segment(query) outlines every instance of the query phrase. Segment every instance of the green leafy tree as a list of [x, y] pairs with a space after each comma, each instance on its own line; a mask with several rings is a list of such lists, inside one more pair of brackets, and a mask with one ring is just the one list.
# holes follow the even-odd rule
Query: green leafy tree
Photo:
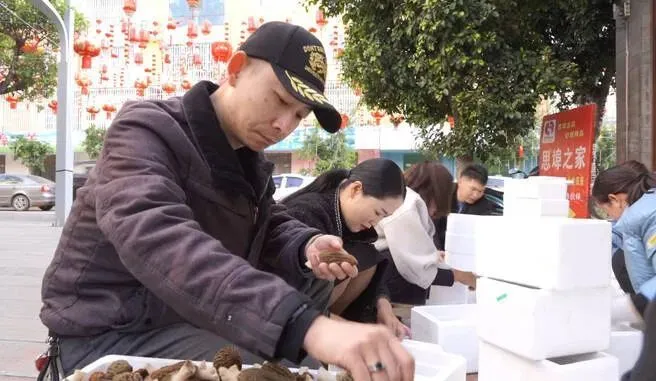
[[[364, 100], [368, 105], [378, 107], [390, 113], [403, 113], [409, 121], [419, 127], [418, 139], [425, 150], [434, 154], [453, 156], [465, 162], [476, 157], [485, 161], [493, 149], [513, 146], [516, 136], [525, 134], [533, 128], [534, 113], [541, 94], [549, 94], [567, 85], [575, 71], [573, 65], [555, 59], [549, 48], [543, 44], [541, 34], [535, 32], [523, 16], [526, 0], [427, 0], [423, 1], [367, 0], [307, 0], [311, 4], [319, 4], [331, 15], [341, 14], [348, 27], [345, 50], [342, 57], [344, 77], [353, 84], [362, 88]], [[454, 116], [454, 129], [441, 127], [449, 115]]]
[[[57, 50], [59, 46], [59, 39], [55, 25], [28, 0], [1, 0], [6, 7], [0, 7], [0, 95], [10, 93], [18, 95], [23, 99], [30, 100], [51, 96], [56, 89], [57, 75]], [[75, 12], [75, 30], [81, 30], [86, 27], [87, 23], [79, 12]], [[63, 0], [50, 1], [63, 17], [65, 4]]]
[[82, 143], [82, 147], [91, 159], [97, 159], [99, 156], [102, 149], [103, 144], [106, 131], [104, 128], [97, 127], [92, 123], [85, 131], [85, 138]]
[[54, 149], [50, 144], [36, 140], [29, 140], [24, 137], [19, 137], [10, 145], [14, 158], [20, 160], [22, 164], [26, 166], [31, 174], [40, 175], [45, 171], [45, 157], [54, 153]]
[[349, 169], [353, 167], [357, 164], [357, 153], [347, 145], [345, 133], [326, 134], [322, 133], [319, 128], [313, 128], [309, 135], [307, 135], [299, 152], [299, 157], [304, 160], [314, 160], [314, 168], [311, 170], [303, 170], [304, 174], [310, 174], [317, 176], [332, 169], [344, 168]]
[[[344, 77], [353, 85], [362, 88], [365, 103], [392, 113], [404, 113], [408, 120], [419, 127], [418, 141], [429, 156], [449, 155], [458, 158], [460, 162], [477, 158], [485, 162], [491, 154], [513, 146], [518, 136], [524, 136], [532, 130], [535, 107], [540, 98], [560, 94], [561, 107], [593, 101], [603, 103], [614, 74], [614, 25], [611, 2], [599, 0], [559, 0], [547, 2], [536, 0], [359, 0], [306, 0], [307, 5], [319, 5], [330, 15], [341, 15], [348, 28], [345, 50], [342, 58]], [[451, 129], [442, 127], [448, 115], [453, 116], [455, 127]]]

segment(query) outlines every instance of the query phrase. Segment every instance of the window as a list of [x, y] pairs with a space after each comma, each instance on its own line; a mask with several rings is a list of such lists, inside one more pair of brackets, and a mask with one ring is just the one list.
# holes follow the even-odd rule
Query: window
[[23, 182], [24, 181], [20, 178], [15, 176], [7, 175], [0, 175], [0, 184], [7, 185], [15, 184], [19, 184]]
[[273, 179], [274, 183], [276, 188], [280, 188], [282, 181], [282, 176], [274, 176]]
[[291, 177], [287, 177], [286, 187], [289, 188], [296, 187], [300, 187], [303, 183], [303, 179], [298, 177], [293, 177], [289, 176]]

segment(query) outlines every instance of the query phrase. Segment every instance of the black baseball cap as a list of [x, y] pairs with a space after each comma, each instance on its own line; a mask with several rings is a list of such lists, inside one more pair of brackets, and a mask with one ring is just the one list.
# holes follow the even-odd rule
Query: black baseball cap
[[267, 61], [271, 64], [276, 75], [289, 93], [312, 109], [321, 126], [328, 132], [333, 133], [339, 130], [341, 125], [341, 115], [328, 101], [324, 94], [327, 70], [327, 61], [325, 51], [320, 40], [307, 30], [299, 26], [283, 22], [274, 21], [262, 24], [239, 48], [249, 56]]

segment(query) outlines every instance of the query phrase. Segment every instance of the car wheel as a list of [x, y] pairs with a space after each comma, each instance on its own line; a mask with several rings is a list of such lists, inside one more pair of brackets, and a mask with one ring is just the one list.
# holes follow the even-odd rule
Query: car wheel
[[20, 211], [25, 211], [29, 209], [30, 205], [30, 201], [28, 197], [24, 195], [17, 195], [12, 198], [11, 203], [12, 206], [15, 210]]
[[39, 207], [42, 211], [48, 211], [52, 209], [54, 207], [51, 205], [47, 206], [43, 206]]

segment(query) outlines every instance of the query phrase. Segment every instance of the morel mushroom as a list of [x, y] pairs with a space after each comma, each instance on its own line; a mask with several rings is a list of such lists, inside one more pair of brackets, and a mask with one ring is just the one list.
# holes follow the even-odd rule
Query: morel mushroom
[[261, 370], [266, 373], [267, 379], [286, 380], [291, 381], [295, 381], [295, 376], [288, 368], [283, 366], [276, 362], [265, 362], [262, 366]]
[[329, 263], [339, 263], [346, 262], [354, 266], [358, 265], [357, 259], [353, 256], [343, 251], [337, 252], [326, 252], [319, 254], [319, 258], [320, 262]]
[[194, 379], [204, 381], [220, 381], [218, 370], [204, 361], [197, 368], [195, 374]]
[[196, 374], [197, 368], [190, 360], [185, 360], [179, 370], [170, 376], [170, 381], [186, 381]]
[[111, 378], [113, 377], [109, 377], [103, 372], [94, 372], [89, 376], [88, 381], [105, 381], [113, 379]]
[[126, 360], [118, 360], [111, 363], [107, 369], [106, 373], [106, 377], [112, 379], [116, 375], [127, 372], [132, 372], [133, 368]]
[[350, 373], [349, 373], [345, 371], [338, 373], [336, 376], [336, 381], [354, 381], [354, 380]]
[[151, 380], [155, 381], [156, 380], [164, 381], [166, 377], [170, 378], [170, 376], [178, 371], [185, 363], [184, 361], [180, 361], [180, 362], [160, 368], [152, 372], [150, 375]]
[[250, 368], [241, 371], [238, 376], [238, 381], [264, 381], [263, 374], [262, 376], [261, 368]]
[[141, 381], [143, 380], [142, 376], [138, 373], [127, 372], [123, 372], [114, 376], [111, 380], [114, 381]]
[[213, 364], [215, 369], [219, 370], [219, 368], [224, 367], [228, 369], [235, 365], [240, 371], [242, 368], [242, 359], [240, 354], [237, 348], [233, 346], [226, 346], [217, 352], [214, 358]]
[[221, 367], [220, 367], [218, 371], [219, 372], [220, 380], [223, 381], [238, 381], [239, 373], [240, 375], [240, 369], [236, 366], [238, 365], [234, 365], [229, 368]]

